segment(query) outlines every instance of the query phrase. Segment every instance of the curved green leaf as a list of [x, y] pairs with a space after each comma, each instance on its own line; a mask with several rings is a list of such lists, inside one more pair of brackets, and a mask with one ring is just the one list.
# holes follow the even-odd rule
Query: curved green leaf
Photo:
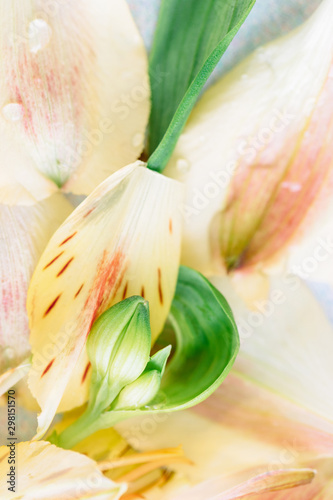
[[152, 105], [149, 126], [149, 150], [155, 153], [148, 159], [148, 167], [161, 172], [164, 168], [171, 155], [180, 134], [193, 107], [205, 83], [254, 5], [255, 0], [182, 0], [162, 0], [149, 66], [152, 92]]
[[[170, 337], [175, 336], [176, 347], [171, 360], [165, 369], [160, 388], [155, 398], [144, 406], [136, 409], [118, 410], [116, 406], [97, 415], [89, 410], [82, 414], [80, 418], [59, 435], [54, 434], [49, 437], [50, 441], [64, 448], [69, 448], [97, 430], [110, 427], [121, 421], [144, 413], [169, 412], [188, 408], [202, 402], [220, 385], [231, 369], [239, 349], [239, 338], [237, 328], [230, 307], [218, 290], [205, 278], [199, 273], [187, 267], [180, 267], [176, 291], [166, 327], [158, 341], [160, 345], [172, 343]], [[154, 365], [163, 372], [166, 359], [170, 351], [166, 347], [151, 358], [147, 366]], [[130, 388], [132, 397], [137, 389], [142, 397], [142, 387], [137, 387], [144, 375], [134, 382]], [[127, 392], [125, 400], [129, 400]]]
[[[119, 420], [133, 416], [138, 413], [167, 412], [188, 408], [201, 402], [209, 396], [222, 382], [229, 372], [234, 362], [239, 349], [239, 336], [232, 312], [226, 300], [221, 294], [203, 275], [189, 268], [182, 266], [179, 273], [175, 296], [172, 305], [167, 324], [159, 340], [159, 344], [170, 344], [170, 336], [175, 335], [176, 339], [176, 348], [172, 358], [165, 370], [160, 389], [155, 399], [146, 406], [138, 410], [126, 412], [119, 412]], [[110, 412], [110, 418], [114, 418], [118, 412]]]

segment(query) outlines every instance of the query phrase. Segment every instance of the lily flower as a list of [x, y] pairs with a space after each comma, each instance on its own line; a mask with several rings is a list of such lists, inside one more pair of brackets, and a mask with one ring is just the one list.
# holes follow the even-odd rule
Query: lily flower
[[[332, 125], [333, 121], [332, 78], [333, 34], [328, 20], [333, 12], [333, 0], [324, 0], [309, 20], [289, 34], [258, 49], [205, 92], [193, 112], [178, 143], [170, 163], [165, 172], [171, 177], [182, 181], [185, 187], [184, 228], [182, 262], [207, 274], [225, 273], [246, 276], [253, 270], [262, 271], [272, 265], [294, 241], [295, 235], [308, 234], [313, 222], [330, 210], [330, 191], [332, 180]], [[243, 279], [240, 288], [246, 286]]]

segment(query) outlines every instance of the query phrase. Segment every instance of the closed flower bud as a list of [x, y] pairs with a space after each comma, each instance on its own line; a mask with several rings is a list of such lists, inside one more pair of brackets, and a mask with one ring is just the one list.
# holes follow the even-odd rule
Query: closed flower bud
[[150, 360], [143, 374], [136, 380], [123, 389], [111, 407], [112, 410], [129, 410], [142, 407], [146, 405], [154, 399], [159, 390], [166, 363], [171, 350], [171, 346], [168, 346], [155, 354]]
[[87, 340], [87, 351], [92, 367], [93, 373], [91, 385], [91, 404], [100, 407], [107, 408], [123, 387], [135, 381], [142, 373], [148, 363], [151, 341], [151, 335], [148, 302], [138, 296], [133, 296], [113, 306], [100, 316], [93, 326]]

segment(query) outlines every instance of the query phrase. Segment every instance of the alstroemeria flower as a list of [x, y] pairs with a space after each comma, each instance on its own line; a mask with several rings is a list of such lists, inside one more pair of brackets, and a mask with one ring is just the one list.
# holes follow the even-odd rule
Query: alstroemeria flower
[[[85, 0], [81, 2], [79, 12], [75, 2], [55, 2], [51, 5], [37, 0], [17, 0], [1, 7], [1, 26], [0, 45], [1, 119], [0, 130], [4, 129], [9, 142], [1, 140], [0, 157], [8, 164], [7, 149], [18, 147], [24, 155], [29, 155], [37, 169], [59, 186], [66, 184], [65, 190], [81, 194], [88, 194], [114, 171], [136, 160], [142, 151], [145, 131], [149, 113], [149, 89], [146, 52], [125, 0], [113, 0], [106, 3], [102, 0]], [[25, 163], [21, 163], [20, 177], [27, 168]]]
[[[329, 138], [331, 123], [330, 81], [328, 77], [333, 53], [333, 37], [325, 21], [332, 12], [333, 0], [326, 0], [313, 18], [295, 33], [255, 54], [208, 92], [192, 115], [169, 168], [169, 174], [184, 180], [189, 196], [184, 208], [186, 230], [184, 257], [187, 263], [210, 272], [214, 258], [228, 271], [260, 264], [282, 249], [303, 220], [305, 210], [319, 194], [330, 173]], [[142, 148], [149, 94], [146, 84], [146, 59], [124, 2], [112, 2], [107, 7], [86, 1], [79, 14], [70, 3], [48, 17], [44, 8], [40, 13], [34, 2], [14, 3], [4, 15], [2, 84], [4, 97], [2, 125], [7, 136], [19, 146], [12, 154], [25, 160], [13, 162], [15, 167], [3, 184], [12, 187], [18, 182], [39, 200], [45, 199], [37, 193], [42, 187], [53, 192], [55, 187], [46, 182], [40, 171], [68, 191], [86, 194], [111, 172], [137, 158]], [[181, 201], [181, 188], [178, 183], [146, 169], [144, 164], [138, 163], [122, 168], [101, 183], [64, 222], [51, 238], [40, 259], [31, 282], [28, 299], [33, 361], [28, 383], [42, 410], [37, 438], [45, 433], [57, 411], [69, 410], [86, 402], [91, 368], [85, 349], [86, 338], [95, 319], [110, 306], [131, 295], [140, 295], [149, 300], [153, 338], [159, 334], [167, 317], [175, 288], [180, 253], [181, 223], [178, 212]], [[188, 413], [168, 417], [166, 426], [173, 426], [171, 435], [163, 428], [159, 437], [167, 440], [167, 447], [175, 439], [190, 445], [189, 458], [197, 462], [195, 482], [209, 481], [190, 490], [187, 481], [169, 494], [168, 488], [147, 493], [147, 498], [236, 499], [259, 494], [266, 500], [277, 490], [314, 483], [315, 459], [323, 450], [329, 457], [323, 468], [331, 463], [330, 440], [325, 433], [325, 444], [315, 441], [314, 450], [274, 471], [259, 470], [280, 450], [281, 439], [262, 441], [255, 432], [252, 436], [241, 418], [237, 420], [237, 405], [232, 401], [230, 406], [214, 412], [214, 419], [225, 418], [222, 424]], [[286, 392], [307, 357], [307, 351], [298, 351], [299, 341], [292, 345], [291, 360], [284, 358], [278, 336], [271, 335], [272, 344], [278, 355], [266, 382], [268, 387]], [[256, 379], [263, 377], [262, 367], [268, 350], [260, 348], [261, 337], [245, 352], [250, 360], [243, 371]], [[308, 394], [290, 390], [286, 395], [309, 409], [325, 414], [321, 397], [315, 398], [318, 388], [316, 384]], [[325, 357], [320, 383], [331, 373]], [[305, 391], [310, 377], [307, 373], [296, 388]], [[20, 181], [21, 170], [35, 172], [36, 184], [25, 173]], [[275, 387], [275, 379], [283, 375], [286, 360], [287, 376], [282, 376], [281, 387]], [[130, 471], [121, 478], [129, 480], [141, 471]], [[324, 142], [317, 139], [324, 129], [328, 136]], [[328, 330], [324, 329], [324, 340], [330, 345]], [[154, 447], [153, 435], [144, 445]], [[29, 350], [17, 354], [18, 363]], [[293, 364], [295, 353], [300, 356], [300, 362]], [[204, 445], [212, 448], [203, 454]], [[238, 397], [245, 400], [245, 390]], [[284, 334], [290, 332], [283, 323]], [[244, 441], [249, 452], [244, 454]], [[112, 116], [112, 123], [103, 119]], [[225, 170], [229, 176], [225, 184]]]
[[183, 262], [207, 273], [248, 269], [255, 266], [260, 268], [285, 247], [301, 226], [309, 225], [310, 215], [317, 200], [327, 194], [332, 179], [333, 135], [333, 82], [332, 78], [333, 36], [329, 20], [333, 12], [333, 0], [324, 0], [312, 17], [302, 26], [286, 36], [258, 49], [223, 78], [206, 91], [195, 108], [178, 143], [172, 159], [166, 170], [167, 175], [182, 181], [186, 188], [184, 219]]
[[46, 431], [56, 411], [69, 410], [84, 403], [88, 396], [88, 383], [90, 376], [90, 365], [85, 348], [86, 339], [96, 318], [112, 305], [129, 296], [140, 295], [149, 301], [150, 307], [152, 336], [154, 341], [161, 330], [169, 311], [176, 284], [180, 256], [181, 222], [179, 209], [182, 199], [182, 189], [179, 183], [146, 169], [145, 165], [139, 162], [121, 169], [106, 180], [70, 215], [50, 240], [38, 263], [30, 284], [27, 303], [31, 332], [30, 339], [33, 356], [32, 368], [29, 377], [29, 387], [43, 410], [39, 418], [40, 434]]

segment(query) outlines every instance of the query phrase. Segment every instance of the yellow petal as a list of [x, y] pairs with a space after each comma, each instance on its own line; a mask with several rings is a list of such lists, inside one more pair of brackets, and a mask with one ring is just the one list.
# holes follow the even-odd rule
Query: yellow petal
[[32, 158], [39, 170], [61, 187], [74, 174], [67, 188], [76, 192], [87, 194], [112, 172], [137, 158], [143, 148], [144, 132], [149, 112], [149, 88], [147, 72], [147, 59], [144, 47], [125, 0], [113, 0], [109, 2], [88, 0], [82, 1], [79, 15], [75, 4], [65, 2], [45, 5], [35, 0], [15, 0], [9, 5], [0, 9], [1, 26], [0, 49], [2, 63], [0, 72], [1, 88], [0, 108], [2, 112], [0, 120], [10, 136], [19, 136], [21, 148]]
[[0, 373], [20, 363], [30, 353], [28, 318], [26, 308], [26, 299], [29, 282], [37, 262], [49, 239], [55, 231], [72, 210], [70, 203], [60, 194], [56, 193], [50, 197], [36, 203], [27, 206], [23, 205], [0, 205], [0, 274], [1, 278], [0, 299]]
[[166, 170], [168, 176], [185, 181], [186, 197], [184, 209], [185, 233], [183, 248], [183, 262], [207, 272], [215, 272], [220, 268], [229, 270], [259, 263], [275, 255], [295, 233], [310, 207], [318, 197], [331, 172], [333, 151], [333, 82], [332, 78], [333, 34], [329, 21], [333, 12], [333, 0], [324, 0], [310, 20], [290, 34], [258, 50], [207, 91], [196, 107], [180, 139], [170, 164]]
[[15, 445], [15, 493], [8, 491], [9, 484], [7, 484], [9, 468], [8, 459], [10, 448], [6, 446], [0, 447], [0, 492], [2, 500], [9, 500], [13, 498], [41, 500], [52, 499], [56, 500], [67, 499], [85, 499], [118, 500], [126, 490], [126, 484], [116, 484], [106, 477], [99, 471], [95, 462], [89, 458], [76, 452], [61, 449], [47, 442], [23, 442]]
[[87, 397], [87, 383], [90, 373], [89, 365], [85, 349], [85, 341], [93, 322], [104, 310], [128, 296], [142, 295], [149, 301], [153, 339], [161, 331], [170, 307], [176, 283], [179, 263], [181, 223], [179, 212], [182, 194], [181, 186], [176, 182], [150, 171], [139, 162], [121, 169], [104, 182], [80, 205], [53, 236], [39, 262], [31, 282], [28, 295], [28, 311], [30, 320], [33, 366], [30, 375], [30, 387], [43, 410], [39, 420], [40, 432], [45, 432], [57, 409], [66, 387], [68, 385], [61, 409], [70, 409], [83, 403]]

